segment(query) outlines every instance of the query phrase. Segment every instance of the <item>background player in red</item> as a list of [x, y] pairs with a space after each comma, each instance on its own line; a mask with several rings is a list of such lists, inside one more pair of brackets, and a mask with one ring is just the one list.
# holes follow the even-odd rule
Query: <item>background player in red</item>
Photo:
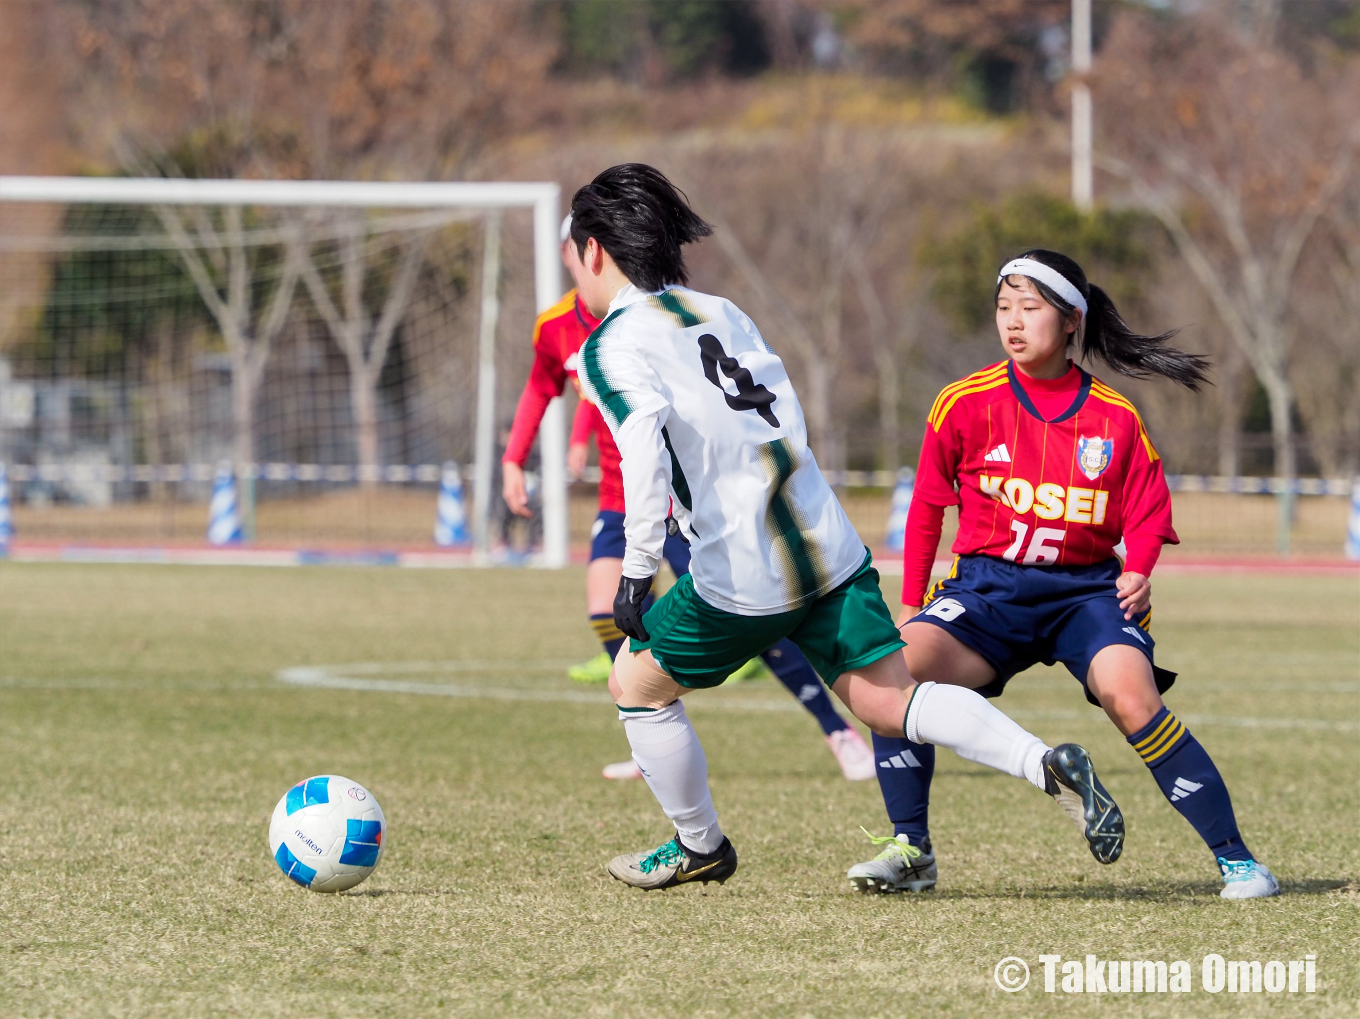
[[[592, 528], [591, 558], [587, 570], [587, 602], [591, 625], [604, 648], [603, 662], [587, 662], [568, 671], [575, 680], [607, 682], [612, 661], [625, 637], [614, 623], [614, 601], [622, 571], [625, 509], [619, 451], [599, 411], [586, 401], [579, 403], [573, 426], [567, 467], [578, 477], [585, 465], [589, 436], [595, 435], [601, 473], [598, 516]], [[524, 517], [530, 514], [523, 469], [548, 404], [564, 392], [568, 379], [575, 383], [578, 350], [599, 323], [573, 290], [537, 318], [534, 330], [534, 362], [518, 405], [502, 464], [504, 500], [511, 511]], [[874, 778], [874, 754], [855, 729], [838, 714], [823, 683], [798, 647], [787, 638], [760, 655], [763, 662], [819, 723], [845, 778], [856, 781]], [[689, 547], [678, 534], [667, 539], [663, 554], [677, 577], [689, 571]], [[576, 247], [568, 242], [570, 217], [562, 223], [562, 258], [574, 281], [582, 268]], [[632, 760], [606, 766], [604, 774], [610, 778], [641, 777]]]
[[[1205, 840], [1220, 867], [1224, 899], [1278, 895], [1278, 882], [1251, 854], [1240, 835], [1224, 781], [1204, 748], [1161, 700], [1176, 675], [1154, 666], [1149, 577], [1164, 543], [1177, 543], [1162, 464], [1132, 403], [1068, 360], [1073, 345], [1128, 377], [1164, 376], [1198, 390], [1208, 363], [1165, 345], [1172, 333], [1149, 337], [1132, 333], [1103, 289], [1090, 284], [1075, 261], [1051, 251], [1033, 250], [1003, 265], [997, 279], [996, 324], [1008, 359], [948, 386], [939, 394], [928, 419], [905, 536], [902, 630], [909, 669], [918, 680], [961, 685], [998, 697], [1011, 677], [1039, 662], [1065, 664], [1138, 753], [1167, 798]], [[873, 840], [885, 848], [878, 858], [850, 869], [850, 880], [864, 891], [921, 891], [935, 886], [937, 871], [926, 821], [935, 748], [874, 735], [880, 785], [896, 835]], [[947, 505], [960, 507], [955, 560], [947, 578], [926, 591]], [[1121, 537], [1128, 551], [1122, 565], [1115, 552]]]

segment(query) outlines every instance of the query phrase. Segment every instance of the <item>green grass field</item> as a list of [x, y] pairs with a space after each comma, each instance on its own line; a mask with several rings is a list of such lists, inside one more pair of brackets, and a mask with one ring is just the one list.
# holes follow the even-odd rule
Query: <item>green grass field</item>
[[[1114, 867], [1098, 867], [1057, 807], [1028, 786], [941, 753], [931, 820], [942, 875], [938, 892], [921, 897], [861, 898], [844, 880], [844, 869], [871, 853], [857, 825], [884, 830], [877, 786], [843, 782], [813, 721], [770, 681], [697, 694], [687, 700], [709, 756], [714, 797], [743, 862], [728, 885], [640, 894], [607, 878], [609, 856], [659, 843], [668, 829], [644, 784], [601, 781], [600, 765], [627, 756], [623, 732], [603, 694], [572, 689], [560, 667], [595, 651], [584, 621], [583, 573], [0, 565], [0, 735], [5, 771], [0, 867], [0, 1016], [393, 1015], [805, 1016], [1346, 1015], [1360, 1008], [1360, 750], [1360, 584], [1355, 577], [1161, 576], [1156, 585], [1160, 660], [1183, 675], [1168, 700], [1208, 747], [1228, 779], [1246, 839], [1285, 883], [1281, 900], [1222, 903], [1209, 854], [1157, 790], [1139, 760], [1064, 671], [1040, 669], [1017, 680], [999, 705], [1050, 742], [1075, 738], [1089, 747], [1130, 822], [1127, 852]], [[349, 775], [377, 793], [390, 821], [388, 849], [376, 874], [352, 893], [323, 897], [283, 879], [265, 844], [269, 811], [292, 782], [325, 771]], [[1191, 995], [1045, 995], [1038, 954], [1192, 961]], [[1213, 995], [1200, 990], [1200, 959], [1209, 952], [1259, 961], [1317, 955], [1318, 994]], [[360, 664], [318, 675], [524, 692], [525, 699], [306, 688], [280, 682], [280, 669]], [[1028, 960], [1036, 979], [1013, 996], [996, 989], [992, 967], [1012, 954]]]

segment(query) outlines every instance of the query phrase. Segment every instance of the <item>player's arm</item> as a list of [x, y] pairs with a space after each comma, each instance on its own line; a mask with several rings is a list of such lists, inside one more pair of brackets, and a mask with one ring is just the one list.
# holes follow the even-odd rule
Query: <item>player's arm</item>
[[1179, 540], [1172, 525], [1171, 500], [1161, 461], [1142, 431], [1141, 422], [1136, 422], [1139, 438], [1133, 449], [1123, 482], [1122, 503], [1122, 520], [1127, 554], [1123, 571], [1116, 582], [1116, 590], [1126, 619], [1131, 620], [1144, 614], [1150, 606], [1152, 591], [1150, 577], [1164, 543], [1176, 544]]
[[510, 510], [518, 516], [530, 516], [523, 469], [544, 415], [552, 399], [561, 395], [565, 387], [566, 373], [560, 358], [551, 350], [552, 344], [539, 341], [540, 337], [535, 336], [535, 355], [529, 378], [519, 400], [506, 449], [502, 459], [503, 496]]
[[620, 452], [625, 505], [625, 552], [619, 590], [614, 607], [616, 625], [629, 636], [648, 641], [649, 636], [642, 623], [642, 606], [661, 561], [670, 504], [671, 467], [662, 432], [663, 409], [647, 413], [630, 415], [615, 435]]
[[642, 640], [650, 639], [642, 623], [642, 605], [660, 564], [670, 502], [671, 466], [662, 431], [671, 408], [660, 379], [639, 351], [637, 343], [620, 332], [603, 340], [592, 337], [582, 349], [579, 378], [587, 398], [599, 408], [614, 437], [620, 453], [625, 505], [625, 551], [621, 580], [614, 607], [616, 625], [629, 636]]
[[951, 422], [947, 420], [937, 429], [928, 422], [922, 446], [904, 538], [903, 609], [899, 617], [899, 626], [919, 612], [923, 602], [942, 533], [944, 509], [959, 502], [954, 485], [960, 459], [959, 444]]
[[573, 420], [567, 456], [567, 468], [570, 475], [577, 478], [583, 476], [587, 461], [590, 438], [596, 426], [598, 412], [588, 400], [583, 398], [578, 401]]

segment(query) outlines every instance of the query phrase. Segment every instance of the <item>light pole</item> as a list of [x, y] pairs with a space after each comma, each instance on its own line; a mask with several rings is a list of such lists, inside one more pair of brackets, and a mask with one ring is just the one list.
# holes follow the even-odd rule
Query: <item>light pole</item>
[[1090, 212], [1094, 206], [1093, 153], [1093, 118], [1091, 93], [1088, 79], [1091, 66], [1091, 0], [1072, 0], [1072, 201], [1080, 212]]

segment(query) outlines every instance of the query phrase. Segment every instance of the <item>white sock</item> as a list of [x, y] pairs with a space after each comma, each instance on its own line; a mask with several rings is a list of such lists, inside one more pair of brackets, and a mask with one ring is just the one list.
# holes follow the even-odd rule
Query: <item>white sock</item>
[[722, 845], [723, 838], [707, 782], [706, 756], [681, 702], [677, 701], [657, 711], [619, 712], [634, 758], [665, 814], [671, 819], [684, 846], [697, 853], [712, 854]]
[[990, 704], [980, 694], [967, 688], [926, 682], [919, 685], [911, 702], [904, 727], [906, 738], [914, 742], [944, 746], [964, 758], [1028, 780], [1041, 790], [1045, 789], [1042, 760], [1049, 747]]

